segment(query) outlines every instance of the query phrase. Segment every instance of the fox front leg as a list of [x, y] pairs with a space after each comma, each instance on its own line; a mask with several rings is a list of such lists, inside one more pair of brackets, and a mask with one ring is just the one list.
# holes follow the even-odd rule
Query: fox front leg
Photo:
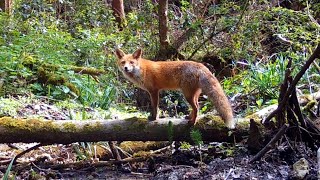
[[158, 118], [158, 112], [159, 96], [159, 90], [155, 90], [153, 91], [149, 91], [149, 93], [151, 101], [152, 108], [150, 116], [148, 118], [149, 121], [157, 120]]

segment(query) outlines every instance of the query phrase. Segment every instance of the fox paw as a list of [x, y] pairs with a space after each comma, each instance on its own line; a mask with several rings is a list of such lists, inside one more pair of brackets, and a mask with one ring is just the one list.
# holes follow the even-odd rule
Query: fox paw
[[185, 119], [189, 120], [188, 123], [190, 126], [194, 126], [196, 122], [195, 118], [193, 121], [192, 116], [193, 115], [188, 115], [184, 117], [186, 118]]

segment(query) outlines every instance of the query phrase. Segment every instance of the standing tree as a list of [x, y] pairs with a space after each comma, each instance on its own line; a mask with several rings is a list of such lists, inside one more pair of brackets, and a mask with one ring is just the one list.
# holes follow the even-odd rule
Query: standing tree
[[123, 0], [112, 0], [112, 5], [113, 13], [115, 17], [118, 24], [119, 29], [122, 30], [124, 27], [126, 23], [125, 16]]
[[159, 22], [159, 30], [160, 46], [158, 58], [163, 59], [169, 58], [167, 56], [168, 53], [167, 52], [169, 47], [169, 43], [168, 30], [169, 30], [168, 25], [168, 15], [167, 17], [168, 11], [168, 0], [162, 0], [160, 1], [159, 2], [159, 8], [158, 12]]
[[156, 59], [163, 60], [174, 58], [185, 59], [183, 55], [179, 53], [179, 50], [184, 43], [188, 40], [188, 38], [194, 35], [196, 31], [200, 26], [200, 25], [195, 26], [188, 29], [179, 37], [178, 36], [176, 40], [175, 38], [172, 43], [170, 43], [169, 36], [168, 15], [168, 0], [162, 0], [160, 1], [159, 2], [158, 17], [159, 23], [159, 33], [160, 45], [158, 54], [156, 55]]
[[13, 0], [1, 0], [0, 3], [0, 8], [1, 10], [9, 13], [10, 15], [12, 8], [13, 4]]

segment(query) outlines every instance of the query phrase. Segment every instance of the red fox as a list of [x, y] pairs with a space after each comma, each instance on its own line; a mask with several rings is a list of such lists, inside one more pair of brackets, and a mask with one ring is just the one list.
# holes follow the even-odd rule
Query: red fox
[[181, 90], [189, 104], [191, 105], [192, 109], [191, 113], [189, 117], [189, 122], [193, 125], [195, 124], [199, 107], [198, 100], [201, 93], [202, 92], [208, 96], [213, 102], [217, 110], [228, 128], [233, 129], [235, 128], [235, 122], [231, 106], [220, 84], [216, 78], [203, 64], [192, 61], [158, 61], [156, 62], [141, 58], [142, 52], [141, 48], [137, 50], [132, 54], [125, 54], [121, 49], [116, 49], [115, 54], [118, 60], [117, 64], [120, 70], [126, 78], [139, 87], [149, 93], [151, 99], [152, 111], [149, 120], [156, 120], [158, 116], [159, 90]]

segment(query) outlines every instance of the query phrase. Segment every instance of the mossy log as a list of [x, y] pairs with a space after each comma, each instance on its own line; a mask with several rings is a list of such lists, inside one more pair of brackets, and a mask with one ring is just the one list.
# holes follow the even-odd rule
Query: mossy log
[[[17, 119], [9, 117], [2, 117], [0, 120], [0, 143], [11, 143], [22, 142], [29, 143], [33, 142], [50, 143], [60, 143], [64, 144], [76, 142], [116, 141], [168, 141], [170, 136], [170, 140], [181, 141], [190, 141], [190, 131], [193, 129], [199, 129], [202, 134], [202, 139], [205, 141], [210, 141], [229, 142], [240, 141], [248, 136], [249, 125], [249, 121], [238, 123], [236, 130], [231, 131], [226, 128], [221, 120], [217, 118], [213, 118], [213, 120], [207, 120], [210, 118], [204, 118], [198, 121], [197, 125], [193, 126], [189, 126], [186, 119], [160, 119], [156, 121], [149, 122], [145, 119], [133, 118], [122, 120], [87, 120], [83, 121], [69, 120], [50, 120], [28, 119]], [[168, 125], [170, 121], [173, 125]]]
[[67, 70], [71, 70], [75, 72], [75, 73], [84, 74], [92, 75], [97, 76], [102, 75], [106, 73], [105, 71], [101, 69], [97, 69], [92, 67], [83, 67], [68, 65], [58, 65], [46, 63], [45, 63], [40, 66], [44, 68], [45, 69], [53, 71], [51, 70], [54, 70], [55, 71], [61, 68], [63, 68]]

